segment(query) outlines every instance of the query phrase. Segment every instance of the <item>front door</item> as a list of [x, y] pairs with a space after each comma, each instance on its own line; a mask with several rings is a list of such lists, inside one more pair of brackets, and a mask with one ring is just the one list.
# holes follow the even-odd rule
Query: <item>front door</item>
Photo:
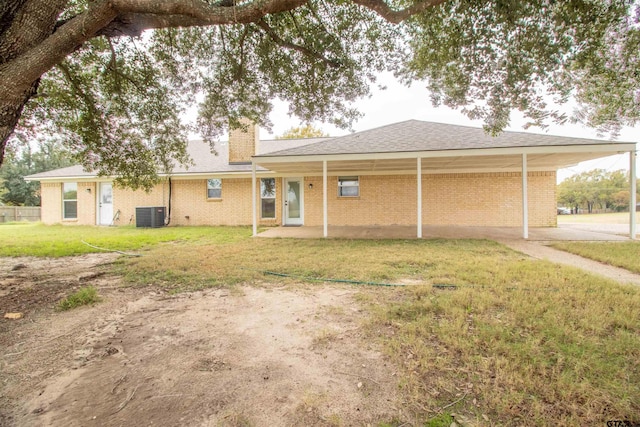
[[100, 183], [99, 192], [99, 225], [111, 225], [113, 220], [113, 200], [112, 183]]
[[303, 217], [304, 219], [303, 210], [304, 206], [303, 199], [303, 178], [285, 178], [284, 207], [283, 211], [284, 213], [284, 225], [303, 225]]

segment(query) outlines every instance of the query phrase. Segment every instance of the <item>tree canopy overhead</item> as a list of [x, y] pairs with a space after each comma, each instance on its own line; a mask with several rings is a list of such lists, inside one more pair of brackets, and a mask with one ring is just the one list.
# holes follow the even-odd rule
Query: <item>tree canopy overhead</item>
[[[242, 116], [268, 127], [272, 100], [279, 98], [289, 103], [290, 113], [304, 122], [321, 121], [348, 128], [359, 116], [351, 102], [367, 96], [378, 72], [389, 69], [406, 82], [424, 81], [430, 92], [425, 92], [425, 102], [443, 103], [485, 121], [488, 130], [495, 133], [507, 126], [511, 110], [519, 109], [535, 126], [573, 118], [613, 133], [622, 125], [634, 125], [640, 116], [640, 13], [633, 0], [490, 0], [126, 0], [6, 0], [0, 4], [0, 162], [11, 135], [53, 133], [64, 136], [68, 146], [88, 168], [119, 177], [131, 186], [148, 186], [156, 175], [157, 164], [169, 170], [174, 162], [189, 162], [185, 150], [188, 133], [196, 130], [212, 142], [229, 126], [238, 127]], [[547, 105], [549, 96], [561, 104], [574, 97], [580, 104], [572, 118]], [[181, 120], [184, 111], [196, 105], [200, 113], [194, 130]]]

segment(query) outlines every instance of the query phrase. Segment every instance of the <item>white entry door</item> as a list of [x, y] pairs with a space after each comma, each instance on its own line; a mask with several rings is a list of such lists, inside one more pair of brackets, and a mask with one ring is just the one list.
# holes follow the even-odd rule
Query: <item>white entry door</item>
[[113, 198], [112, 183], [100, 183], [99, 192], [99, 225], [111, 225], [113, 220]]
[[303, 225], [304, 211], [303, 178], [285, 178], [284, 207], [283, 211], [284, 213], [284, 225]]

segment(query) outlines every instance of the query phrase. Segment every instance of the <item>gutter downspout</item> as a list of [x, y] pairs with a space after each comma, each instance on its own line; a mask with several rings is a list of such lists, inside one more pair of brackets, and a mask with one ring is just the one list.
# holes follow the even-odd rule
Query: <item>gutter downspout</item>
[[522, 157], [522, 218], [523, 238], [527, 240], [529, 236], [528, 223], [528, 181], [527, 158], [527, 154], [523, 152]]
[[251, 164], [252, 168], [251, 172], [252, 186], [252, 235], [255, 237], [257, 234], [257, 204], [256, 200], [257, 196], [256, 181], [256, 164], [253, 159]]
[[422, 234], [422, 158], [417, 156], [417, 238], [420, 239], [423, 237]]
[[636, 195], [637, 191], [637, 183], [636, 164], [637, 150], [629, 151], [630, 155], [630, 221], [630, 239], [635, 241], [636, 237], [636, 224], [637, 218], [636, 211], [637, 199]]

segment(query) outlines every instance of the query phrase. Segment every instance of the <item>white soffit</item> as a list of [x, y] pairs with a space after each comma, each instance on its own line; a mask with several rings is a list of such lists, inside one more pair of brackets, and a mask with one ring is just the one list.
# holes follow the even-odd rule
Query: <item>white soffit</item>
[[[422, 157], [422, 170], [427, 173], [431, 171], [446, 171], [485, 170], [489, 171], [516, 170], [521, 169], [522, 147], [509, 153], [499, 154], [490, 154], [485, 150], [481, 153], [450, 151], [444, 156], [441, 152], [435, 153], [412, 153], [411, 157], [407, 157], [407, 153], [385, 153], [377, 156], [367, 155], [351, 155], [315, 156], [317, 160], [310, 156], [303, 156], [303, 160], [296, 156], [289, 156], [282, 158], [271, 157], [267, 158], [255, 158], [256, 163], [265, 168], [277, 173], [284, 173], [301, 172], [307, 174], [313, 174], [322, 173], [322, 160], [328, 160], [328, 173], [337, 173], [355, 171], [390, 173], [388, 172], [415, 170], [417, 157]], [[547, 152], [540, 150], [541, 152], [528, 154], [528, 165], [531, 170], [554, 170], [574, 165], [580, 162], [599, 158], [618, 153], [620, 150], [612, 150], [608, 145], [609, 151], [582, 151], [587, 147], [577, 147], [580, 151]], [[565, 148], [563, 147], [543, 147], [547, 148]], [[396, 158], [395, 154], [404, 155]]]

